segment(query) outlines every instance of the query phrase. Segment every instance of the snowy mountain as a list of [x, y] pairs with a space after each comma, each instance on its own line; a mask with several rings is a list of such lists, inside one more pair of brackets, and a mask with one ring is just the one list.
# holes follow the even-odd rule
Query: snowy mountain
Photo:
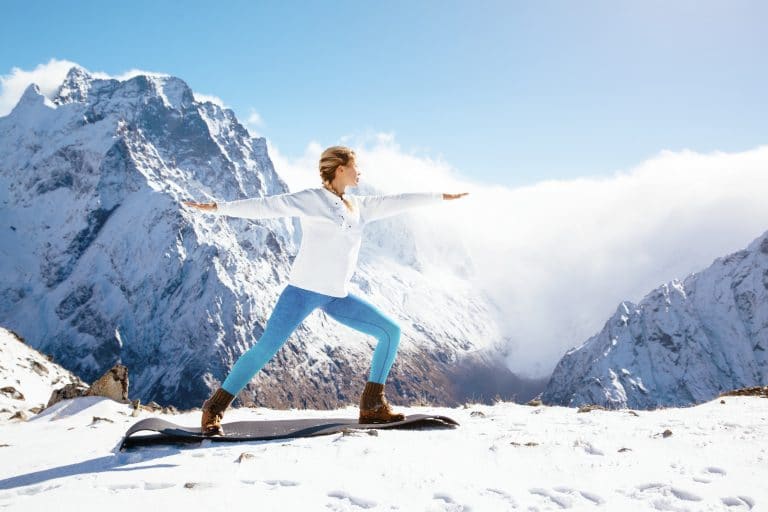
[[46, 407], [54, 390], [62, 388], [68, 384], [87, 385], [73, 374], [53, 361], [47, 356], [32, 348], [10, 331], [0, 328], [0, 419], [15, 419], [24, 420], [35, 415]]
[[624, 301], [600, 332], [578, 347], [571, 349], [558, 363], [542, 396], [544, 403], [566, 405], [598, 404], [607, 407], [649, 408], [693, 404], [712, 399], [724, 390], [768, 384], [768, 231], [745, 249], [714, 261], [711, 266], [680, 281], [674, 280], [652, 291], [638, 305]]
[[[171, 76], [143, 75], [124, 80], [93, 78], [84, 68], [73, 67], [53, 98], [45, 97], [31, 84], [11, 113], [0, 120], [0, 323], [89, 382], [120, 361], [131, 373], [130, 397], [183, 407], [197, 406], [225, 377], [234, 361], [259, 338], [276, 298], [285, 285], [300, 236], [299, 221], [290, 219], [254, 221], [211, 216], [179, 206], [182, 200], [230, 200], [271, 195], [289, 191], [272, 166], [264, 138], [252, 138], [231, 110], [197, 100], [184, 81]], [[390, 395], [405, 402], [426, 399], [440, 403], [456, 403], [456, 391], [447, 375], [454, 362], [477, 348], [473, 340], [482, 340], [488, 345], [501, 344], [488, 301], [463, 280], [421, 257], [404, 215], [369, 226], [354, 284], [357, 291], [399, 320], [403, 332], [400, 353], [390, 376]], [[367, 376], [374, 340], [334, 322], [319, 311], [309, 317], [274, 359], [239, 397], [242, 402], [262, 405], [331, 407], [355, 402]]]

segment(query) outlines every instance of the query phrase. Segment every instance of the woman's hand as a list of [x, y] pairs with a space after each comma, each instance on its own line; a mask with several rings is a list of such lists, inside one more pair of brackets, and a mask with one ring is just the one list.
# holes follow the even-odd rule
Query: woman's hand
[[184, 205], [196, 208], [202, 210], [217, 210], [217, 202], [207, 203], [197, 203], [189, 201], [181, 201]]
[[443, 198], [444, 200], [448, 200], [457, 199], [468, 194], [468, 192], [464, 192], [466, 193], [453, 194], [443, 193]]

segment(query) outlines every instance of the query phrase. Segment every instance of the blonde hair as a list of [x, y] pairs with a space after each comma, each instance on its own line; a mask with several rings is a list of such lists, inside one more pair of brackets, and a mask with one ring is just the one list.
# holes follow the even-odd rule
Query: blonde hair
[[[345, 166], [355, 159], [356, 156], [353, 150], [345, 146], [331, 146], [324, 150], [319, 161], [319, 171], [323, 186], [335, 194], [336, 193], [331, 186], [331, 183], [335, 177], [338, 166]], [[344, 199], [344, 203], [351, 209], [351, 203]]]

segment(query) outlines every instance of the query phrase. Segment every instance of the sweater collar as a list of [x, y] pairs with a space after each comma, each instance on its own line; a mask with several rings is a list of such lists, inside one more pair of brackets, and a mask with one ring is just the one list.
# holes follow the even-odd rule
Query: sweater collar
[[[332, 192], [323, 186], [318, 187], [321, 189], [326, 193], [335, 199], [339, 199], [339, 196], [336, 194]], [[347, 193], [343, 193], [341, 197], [342, 199], [346, 198]]]

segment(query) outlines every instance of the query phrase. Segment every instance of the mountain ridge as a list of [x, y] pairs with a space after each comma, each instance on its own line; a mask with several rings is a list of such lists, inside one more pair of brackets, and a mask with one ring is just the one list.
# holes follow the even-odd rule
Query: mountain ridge
[[767, 384], [768, 380], [768, 249], [768, 230], [743, 249], [715, 259], [707, 269], [665, 283], [648, 293], [638, 304], [623, 300], [598, 334], [566, 352], [556, 367], [542, 395], [543, 403], [572, 406], [594, 404], [612, 408], [649, 408], [697, 404], [712, 399], [723, 391]]

